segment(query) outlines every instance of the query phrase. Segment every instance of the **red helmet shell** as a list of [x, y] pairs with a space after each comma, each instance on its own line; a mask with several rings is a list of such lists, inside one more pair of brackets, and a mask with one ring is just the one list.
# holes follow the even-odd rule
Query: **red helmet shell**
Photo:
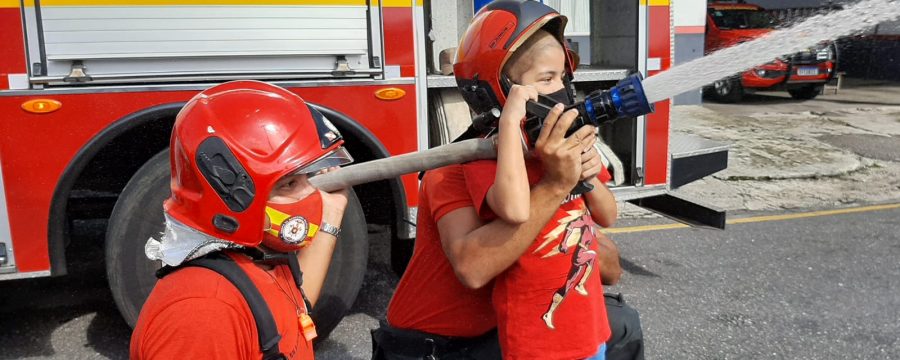
[[266, 203], [270, 192], [280, 178], [336, 151], [343, 143], [340, 134], [327, 124], [322, 114], [308, 106], [300, 97], [278, 86], [256, 81], [234, 81], [209, 88], [193, 97], [177, 115], [171, 139], [171, 197], [165, 201], [164, 208], [168, 215], [183, 224], [213, 237], [233, 242], [241, 246], [256, 247], [262, 242]]
[[567, 19], [552, 8], [536, 1], [524, 0], [499, 0], [488, 4], [478, 12], [462, 37], [458, 46], [454, 72], [459, 87], [465, 100], [475, 113], [482, 113], [495, 108], [501, 108], [505, 102], [507, 90], [501, 81], [503, 68], [510, 57], [523, 43], [539, 29], [547, 30], [558, 39], [566, 51], [566, 71], [570, 80], [576, 65], [568, 49], [564, 36]]

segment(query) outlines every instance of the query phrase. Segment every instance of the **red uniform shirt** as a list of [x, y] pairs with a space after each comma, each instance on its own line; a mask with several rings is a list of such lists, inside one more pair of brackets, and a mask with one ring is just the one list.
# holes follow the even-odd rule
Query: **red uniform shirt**
[[[519, 260], [494, 280], [492, 300], [497, 317], [501, 349], [505, 359], [581, 359], [593, 356], [610, 335], [599, 271], [595, 260], [599, 247], [592, 233], [597, 230], [582, 197], [569, 196], [560, 207]], [[487, 221], [496, 218], [486, 203], [486, 194], [492, 184], [496, 170], [496, 161], [479, 161], [464, 165], [464, 172], [470, 193], [480, 217]], [[542, 173], [540, 164], [532, 161], [527, 163], [529, 183], [536, 184]], [[608, 181], [610, 175], [604, 170], [599, 177], [602, 182]]]
[[[211, 270], [197, 267], [189, 267], [177, 271], [159, 280], [143, 307], [131, 339], [130, 354], [132, 359], [262, 359], [262, 354], [259, 345], [255, 321], [248, 305], [239, 291], [227, 279]], [[230, 254], [257, 287], [270, 309], [281, 337], [279, 348], [288, 359], [313, 359], [312, 342], [304, 339], [298, 315], [305, 310], [305, 305], [286, 265], [277, 266], [271, 274], [253, 264], [250, 259], [242, 255]]]
[[409, 329], [446, 336], [471, 337], [482, 335], [496, 326], [496, 318], [490, 303], [491, 284], [476, 290], [465, 288], [457, 278], [443, 250], [436, 222], [450, 211], [473, 205], [468, 193], [460, 164], [428, 171], [421, 182], [417, 224], [417, 236], [412, 257], [388, 307], [387, 316], [388, 323], [396, 328]]

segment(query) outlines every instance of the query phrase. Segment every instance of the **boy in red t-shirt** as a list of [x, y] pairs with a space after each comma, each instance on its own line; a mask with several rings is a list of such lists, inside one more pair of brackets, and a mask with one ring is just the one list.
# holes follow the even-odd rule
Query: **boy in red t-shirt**
[[[595, 268], [599, 249], [595, 234], [597, 225], [608, 227], [615, 221], [617, 210], [614, 197], [604, 184], [609, 178], [592, 143], [581, 144], [582, 164], [580, 178], [594, 186], [593, 191], [567, 197], [550, 220], [519, 259], [495, 279], [492, 300], [498, 322], [500, 345], [505, 358], [578, 359], [594, 355], [610, 335], [600, 277]], [[565, 49], [552, 34], [544, 30], [538, 30], [513, 53], [503, 71], [512, 83], [536, 87], [541, 94], [555, 94], [554, 98], [566, 99], [561, 94], [565, 94]], [[490, 220], [499, 215], [494, 210], [497, 203], [502, 204], [505, 199], [493, 197], [488, 194], [506, 185], [486, 182], [492, 173], [503, 171], [506, 164], [490, 161], [481, 161], [463, 165], [471, 197], [480, 218]], [[534, 184], [541, 176], [542, 170], [539, 163], [528, 160], [527, 167], [530, 182]]]
[[[533, 157], [514, 159], [515, 149], [507, 146], [511, 135], [518, 139], [522, 132], [512, 131], [525, 118], [525, 103], [543, 94], [563, 103], [572, 102], [566, 86], [575, 65], [561, 43], [566, 19], [541, 3], [529, 1], [494, 1], [478, 13], [460, 43], [455, 70], [458, 84], [467, 102], [477, 114], [503, 107], [499, 117], [498, 159], [448, 167], [429, 172], [421, 183], [417, 241], [412, 259], [388, 308], [388, 325], [376, 332], [376, 358], [398, 358], [459, 353], [452, 344], [457, 341], [481, 343], [496, 320], [504, 358], [578, 359], [593, 356], [610, 335], [596, 258], [598, 251], [594, 225], [610, 226], [616, 217], [616, 204], [610, 191], [602, 184], [609, 178], [594, 147], [596, 129], [587, 125], [566, 138], [566, 133], [577, 114], [573, 111], [562, 113], [562, 103], [552, 109], [538, 138], [533, 140]], [[594, 184], [594, 189], [583, 196], [568, 196], [578, 179]], [[524, 199], [528, 215], [523, 219], [520, 212]], [[468, 358], [492, 358], [467, 353]], [[531, 187], [529, 192], [520, 190], [523, 183]]]
[[[566, 198], [551, 219], [517, 261], [495, 278], [492, 299], [497, 318], [501, 349], [505, 358], [578, 359], [595, 355], [610, 335], [600, 277], [595, 270], [599, 248], [595, 233], [597, 225], [607, 227], [612, 225], [618, 213], [613, 194], [603, 185], [609, 178], [593, 144], [593, 137], [589, 143], [578, 144], [582, 153], [581, 179], [593, 185], [593, 190], [581, 195], [573, 195]], [[569, 104], [573, 98], [567, 87], [572, 66], [561, 38], [561, 24], [548, 21], [521, 42], [504, 63], [500, 63], [503, 79], [510, 87], [500, 120], [505, 118], [512, 104], [524, 103], [518, 89], [532, 88], [560, 103]], [[541, 164], [533, 160], [526, 163], [483, 161], [463, 165], [465, 180], [478, 217], [486, 222], [497, 218], [510, 222], [509, 211], [498, 212], [508, 200], [521, 201], [522, 194], [504, 190], [510, 183], [490, 182], [501, 173], [522, 173], [516, 166], [524, 166], [527, 170], [529, 183], [534, 184], [542, 175]], [[480, 23], [477, 17], [471, 26], [480, 29], [489, 28], [488, 19]], [[472, 51], [464, 38], [461, 45], [464, 51]], [[521, 122], [525, 113], [514, 113]]]

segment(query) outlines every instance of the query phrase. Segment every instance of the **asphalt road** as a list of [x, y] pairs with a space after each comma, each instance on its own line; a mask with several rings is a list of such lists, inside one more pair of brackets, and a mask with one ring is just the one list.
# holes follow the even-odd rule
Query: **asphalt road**
[[[613, 239], [619, 244], [626, 272], [620, 285], [607, 290], [624, 293], [627, 301], [641, 312], [649, 359], [729, 359], [760, 358], [793, 359], [900, 359], [900, 222], [900, 208], [879, 211], [731, 225], [727, 230], [674, 229], [613, 234]], [[96, 255], [97, 262], [75, 264], [69, 277], [0, 282], [0, 358], [111, 359], [126, 358], [129, 330], [117, 314], [106, 287], [99, 249], [79, 249]], [[369, 271], [358, 302], [331, 338], [318, 345], [317, 359], [369, 358], [370, 347], [368, 330], [377, 324], [397, 279], [389, 273], [381, 236], [375, 236], [372, 249], [378, 254]], [[648, 219], [635, 222], [620, 222], [619, 228], [648, 224]], [[735, 214], [733, 218], [774, 214]]]

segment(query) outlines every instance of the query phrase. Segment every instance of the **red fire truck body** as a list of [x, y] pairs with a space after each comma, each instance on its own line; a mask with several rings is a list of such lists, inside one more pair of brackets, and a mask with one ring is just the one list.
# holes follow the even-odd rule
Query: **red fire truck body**
[[[217, 0], [0, 0], [0, 40], [3, 44], [0, 77], [0, 280], [65, 274], [71, 222], [81, 218], [110, 218], [105, 240], [107, 269], [114, 298], [127, 321], [133, 322], [155, 280], [152, 273], [159, 265], [143, 259], [143, 244], [162, 229], [161, 199], [165, 199], [168, 183], [166, 151], [175, 114], [196, 93], [219, 82], [237, 79], [255, 79], [277, 83], [319, 106], [345, 136], [349, 150], [359, 162], [425, 149], [449, 141], [460, 128], [447, 122], [459, 101], [452, 75], [438, 75], [434, 63], [441, 45], [440, 37], [458, 39], [457, 27], [437, 24], [445, 9], [467, 6], [466, 1], [431, 2], [420, 0]], [[725, 148], [700, 142], [669, 140], [669, 101], [657, 103], [655, 114], [601, 128], [603, 136], [619, 158], [619, 180], [612, 187], [619, 198], [664, 212], [681, 212], [682, 221], [717, 225], [725, 214], [713, 211], [697, 218], [695, 205], [666, 198], [667, 191], [725, 167]], [[606, 87], [635, 70], [650, 76], [671, 66], [672, 27], [668, 1], [624, 1], [612, 9], [587, 2], [555, 1], [591, 34], [574, 32], [590, 50], [586, 67], [576, 72], [575, 85], [583, 92]], [[359, 203], [349, 209], [362, 219], [345, 225], [345, 235], [357, 241], [340, 241], [325, 290], [343, 301], [324, 302], [317, 310], [320, 333], [327, 334], [356, 296], [367, 264], [366, 223], [385, 225], [391, 232], [394, 268], [403, 268], [414, 238], [418, 183], [415, 174], [355, 187]], [[706, 163], [684, 171], [687, 161]], [[624, 56], [600, 49], [624, 49]], [[591, 18], [604, 20], [593, 25]]]
[[[739, 101], [744, 92], [772, 90], [787, 90], [795, 99], [812, 99], [820, 93], [824, 84], [834, 76], [835, 58], [833, 47], [830, 43], [825, 43], [806, 51], [784, 56], [744, 72], [734, 79], [717, 82], [706, 90], [719, 100], [727, 102]], [[778, 24], [775, 18], [759, 6], [745, 3], [712, 2], [708, 6], [708, 14], [705, 52], [709, 53], [761, 37], [774, 30]]]

